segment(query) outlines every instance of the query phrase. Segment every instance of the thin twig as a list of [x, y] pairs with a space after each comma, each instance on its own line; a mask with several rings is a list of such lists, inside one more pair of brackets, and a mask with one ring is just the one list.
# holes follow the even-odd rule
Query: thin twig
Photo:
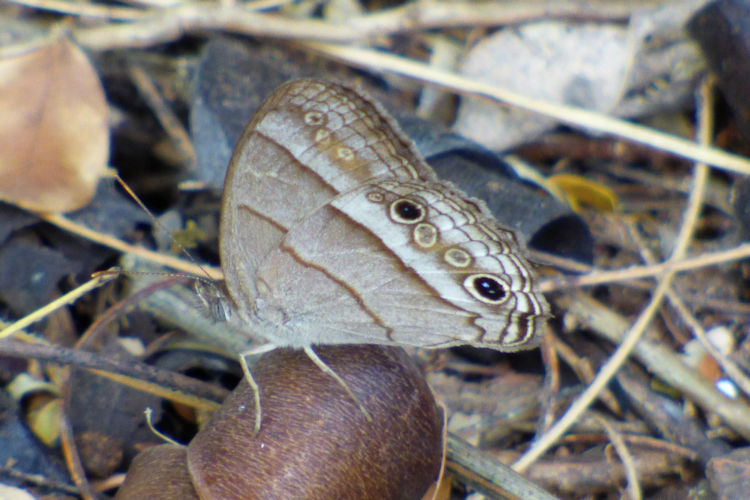
[[[687, 366], [679, 355], [670, 347], [657, 342], [642, 339], [635, 347], [635, 355], [640, 363], [653, 375], [667, 384], [675, 388], [688, 399], [694, 401], [707, 411], [718, 414], [733, 430], [750, 440], [750, 406], [742, 399], [731, 399], [718, 391], [715, 385], [693, 368]], [[558, 305], [572, 315], [579, 318], [585, 326], [600, 337], [614, 344], [620, 344], [629, 330], [631, 321], [604, 304], [581, 292], [559, 296], [556, 301]]]
[[529, 97], [461, 75], [432, 67], [422, 62], [370, 49], [319, 42], [306, 42], [303, 46], [343, 62], [378, 73], [390, 72], [442, 87], [463, 95], [482, 98], [502, 104], [507, 104], [551, 118], [583, 130], [609, 134], [667, 152], [697, 162], [706, 163], [718, 168], [750, 175], [750, 160], [744, 157], [728, 153], [718, 148], [703, 145], [647, 127], [589, 110]]
[[[667, 271], [661, 278], [647, 306], [641, 313], [613, 355], [603, 366], [592, 383], [552, 428], [538, 439], [520, 459], [513, 464], [514, 469], [522, 472], [557, 441], [562, 435], [594, 401], [627, 359], [648, 326], [670, 287], [675, 271]], [[669, 261], [672, 262], [683, 258], [691, 237], [702, 197], [704, 182], [699, 182], [705, 175], [706, 165], [696, 164], [694, 170], [696, 180], [693, 185], [689, 203], [686, 208], [677, 241]], [[710, 135], [710, 112], [705, 110], [705, 101], [699, 103], [701, 108], [698, 114], [698, 136], [702, 141]]]
[[664, 262], [652, 265], [641, 265], [618, 269], [597, 271], [587, 275], [569, 277], [563, 276], [549, 278], [540, 283], [540, 289], [544, 292], [554, 291], [626, 280], [631, 280], [657, 276], [666, 272], [678, 272], [741, 260], [750, 257], [750, 241], [729, 249], [712, 252], [708, 252], [673, 262], [671, 259]]
[[[667, 293], [668, 300], [678, 313], [686, 325], [693, 331], [694, 335], [709, 354], [744, 392], [750, 395], [750, 380], [735, 363], [719, 350], [707, 339], [705, 330], [688, 309], [684, 302], [674, 289], [670, 289]], [[686, 224], [694, 227], [702, 207], [702, 195], [705, 191], [708, 178], [708, 168], [704, 165], [697, 165], [693, 188], [689, 200], [689, 217], [686, 217]], [[712, 88], [707, 78], [699, 88], [699, 97], [704, 103], [698, 110], [713, 110]], [[707, 142], [710, 138], [708, 133], [712, 130], [711, 117], [707, 116], [700, 121], [707, 124], [699, 132], [703, 135], [699, 140]], [[642, 245], [641, 252], [644, 258], [649, 264], [653, 263], [654, 258], [646, 247]], [[677, 244], [687, 248], [686, 240], [678, 240]]]
[[498, 461], [472, 446], [453, 434], [449, 434], [447, 442], [447, 469], [466, 483], [472, 485], [492, 498], [517, 498], [527, 500], [555, 500], [556, 497], [547, 492], [539, 486], [513, 471], [506, 465]]
[[180, 404], [203, 410], [212, 411], [218, 407], [217, 401], [221, 401], [228, 394], [225, 390], [205, 382], [177, 373], [161, 369], [130, 359], [120, 359], [99, 353], [39, 344], [30, 344], [20, 341], [5, 339], [0, 342], [0, 353], [7, 356], [44, 360], [60, 364], [69, 365], [88, 370], [101, 376], [158, 396]]
[[627, 480], [627, 489], [630, 500], [641, 500], [642, 494], [636, 466], [632, 456], [623, 438], [617, 430], [604, 418], [594, 414], [594, 418], [603, 426], [623, 465]]
[[61, 371], [59, 383], [61, 387], [61, 399], [60, 412], [58, 418], [58, 423], [60, 435], [61, 447], [67, 468], [72, 479], [79, 489], [81, 497], [85, 500], [95, 500], [97, 497], [88, 479], [84, 465], [78, 450], [71, 421], [68, 416], [71, 415], [71, 400], [72, 390], [70, 382], [70, 377], [71, 371], [69, 366], [65, 366]]
[[13, 323], [0, 331], [0, 339], [11, 335], [44, 318], [56, 310], [74, 302], [83, 295], [96, 288], [103, 285], [117, 277], [117, 273], [97, 273], [91, 280], [79, 286], [62, 296]]
[[141, 96], [150, 106], [159, 122], [169, 137], [180, 156], [180, 160], [191, 168], [197, 163], [196, 154], [189, 134], [176, 114], [167, 104], [153, 81], [141, 67], [134, 65], [130, 66], [129, 73], [133, 82], [138, 89]]
[[[507, 26], [539, 19], [573, 19], [577, 20], [623, 22], [629, 19], [634, 10], [658, 6], [660, 2], [640, 2], [636, 5], [627, 1], [600, 2], [583, 0], [562, 2], [557, 0], [531, 2], [516, 0], [500, 4], [486, 3], [479, 10], [473, 2], [436, 1], [411, 3], [347, 19], [345, 24], [326, 22], [335, 39], [341, 42], [365, 41], [377, 37], [439, 28]], [[205, 3], [177, 3], [149, 9], [117, 8], [59, 0], [7, 0], [14, 3], [69, 15], [123, 21], [137, 21], [129, 25], [107, 25], [116, 39], [146, 17], [161, 18], [162, 23], [147, 23], [150, 31], [137, 27], [142, 36], [140, 42], [154, 44], [173, 40], [163, 38], [163, 27], [181, 22], [185, 33], [207, 28], [255, 35], [256, 23], [242, 14], [263, 10], [289, 2], [289, 0], [268, 0], [230, 4], [225, 2]], [[324, 31], [308, 38], [319, 40], [331, 40]], [[286, 39], [288, 34], [280, 30], [268, 35]], [[280, 21], [295, 23], [301, 20], [274, 16]], [[238, 18], [240, 22], [226, 23], [227, 16]], [[200, 22], [194, 13], [200, 13], [206, 21]], [[88, 28], [82, 28], [78, 33], [85, 33]], [[111, 46], [106, 49], [123, 48]], [[248, 19], [252, 22], [241, 22]]]
[[668, 273], [665, 277], [660, 280], [647, 306], [641, 313], [611, 358], [604, 364], [591, 384], [573, 403], [564, 415], [543, 435], [539, 438], [513, 466], [516, 471], [523, 472], [539, 457], [554, 444], [593, 402], [626, 360], [651, 321], [663, 298], [670, 284], [672, 273]]
[[209, 31], [227, 32], [249, 36], [293, 40], [311, 39], [345, 43], [363, 39], [363, 33], [347, 23], [332, 23], [318, 19], [296, 19], [224, 5], [223, 4], [185, 4], [163, 11], [158, 11], [135, 22], [75, 28], [72, 33], [77, 42], [91, 50], [112, 50], [130, 48], [143, 48], [174, 41], [188, 34]]
[[671, 304], [678, 312], [685, 323], [692, 331], [703, 347], [708, 353], [719, 365], [722, 369], [741, 389], [746, 395], [750, 395], [750, 380], [735, 362], [715, 347], [706, 336], [706, 331], [688, 309], [682, 300], [676, 293], [668, 294], [668, 298]]
[[64, 0], [5, 0], [9, 3], [13, 3], [24, 6], [69, 15], [84, 17], [88, 18], [127, 21], [141, 19], [145, 16], [152, 15], [152, 13], [142, 9], [105, 6], [86, 2], [75, 2]]
[[73, 221], [60, 214], [37, 214], [40, 218], [61, 228], [89, 240], [124, 253], [131, 253], [149, 261], [200, 277], [205, 276], [210, 279], [223, 280], [223, 275], [220, 270], [209, 266], [200, 266], [176, 257], [155, 252], [138, 246], [132, 245], [107, 234], [100, 233]]

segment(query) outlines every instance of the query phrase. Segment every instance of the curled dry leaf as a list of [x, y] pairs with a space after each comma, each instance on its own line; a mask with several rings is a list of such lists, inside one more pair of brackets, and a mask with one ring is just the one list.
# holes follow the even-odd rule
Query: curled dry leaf
[[106, 99], [97, 74], [83, 52], [67, 38], [60, 38], [50, 43], [0, 60], [0, 107], [3, 111], [3, 118], [0, 122], [0, 199], [31, 210], [46, 212], [65, 212], [85, 206], [94, 195], [98, 180], [105, 173], [109, 150]]
[[[348, 385], [373, 418], [369, 422], [337, 381], [322, 371], [301, 351], [280, 349], [266, 355], [253, 367], [252, 372], [260, 387], [263, 419], [260, 431], [254, 434], [255, 412], [253, 393], [246, 382], [242, 382], [188, 447], [186, 466], [147, 457], [136, 459], [116, 499], [154, 498], [146, 493], [159, 491], [159, 485], [176, 492], [185, 480], [187, 470], [199, 498], [228, 500], [261, 498], [352, 499], [413, 499], [421, 497], [438, 476], [442, 455], [442, 414], [418, 368], [402, 349], [393, 347], [344, 345], [316, 348], [321, 357]], [[179, 455], [179, 449], [157, 453]], [[196, 498], [192, 497], [158, 496], [162, 498]]]

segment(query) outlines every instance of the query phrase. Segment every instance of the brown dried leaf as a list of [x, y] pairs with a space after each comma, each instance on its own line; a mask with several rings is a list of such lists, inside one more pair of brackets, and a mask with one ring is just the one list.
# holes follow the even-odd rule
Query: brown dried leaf
[[98, 180], [106, 170], [109, 148], [106, 99], [97, 74], [83, 52], [67, 38], [61, 38], [46, 45], [0, 60], [0, 107], [3, 111], [3, 118], [0, 122], [0, 198], [27, 209], [45, 212], [62, 212], [77, 209], [87, 204], [93, 196]]

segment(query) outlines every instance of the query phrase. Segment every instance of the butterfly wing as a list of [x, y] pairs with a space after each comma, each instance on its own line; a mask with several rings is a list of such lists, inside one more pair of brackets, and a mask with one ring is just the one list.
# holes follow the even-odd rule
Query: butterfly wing
[[548, 310], [547, 304], [537, 289], [531, 270], [513, 233], [499, 226], [481, 202], [467, 197], [450, 184], [437, 182], [378, 180], [347, 191], [291, 228], [279, 247], [263, 265], [258, 274], [262, 303], [257, 312], [287, 330], [300, 345], [315, 343], [391, 343], [433, 347], [467, 344], [509, 351], [537, 345]]
[[467, 322], [468, 315], [461, 315], [450, 308], [428, 287], [413, 278], [408, 270], [378, 238], [331, 207], [325, 206], [290, 229], [280, 248], [271, 253], [258, 272], [259, 297], [257, 315], [268, 322], [263, 334], [274, 342], [297, 347], [314, 344], [371, 343], [377, 344], [440, 345], [453, 335], [456, 329], [470, 327]]
[[220, 249], [222, 265], [227, 281], [227, 288], [236, 308], [249, 310], [257, 293], [254, 285], [256, 272], [261, 263], [279, 244], [290, 227], [314, 210], [330, 201], [339, 192], [351, 189], [376, 177], [432, 180], [435, 176], [397, 126], [378, 104], [343, 85], [314, 80], [296, 80], [288, 83], [276, 90], [255, 114], [237, 145], [226, 176], [222, 205]]

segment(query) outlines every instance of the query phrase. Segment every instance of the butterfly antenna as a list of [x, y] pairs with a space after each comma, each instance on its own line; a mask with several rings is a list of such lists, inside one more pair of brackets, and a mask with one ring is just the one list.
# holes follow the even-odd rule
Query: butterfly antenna
[[211, 280], [209, 273], [195, 259], [186, 248], [172, 237], [168, 230], [159, 220], [155, 215], [142, 201], [139, 197], [119, 175], [115, 172], [114, 177], [117, 182], [136, 203], [141, 209], [149, 215], [157, 229], [169, 235], [170, 240], [179, 248], [181, 253], [205, 273], [205, 277], [188, 275], [186, 274], [164, 273], [169, 276], [182, 276], [192, 278], [207, 284], [213, 284], [215, 280]]

